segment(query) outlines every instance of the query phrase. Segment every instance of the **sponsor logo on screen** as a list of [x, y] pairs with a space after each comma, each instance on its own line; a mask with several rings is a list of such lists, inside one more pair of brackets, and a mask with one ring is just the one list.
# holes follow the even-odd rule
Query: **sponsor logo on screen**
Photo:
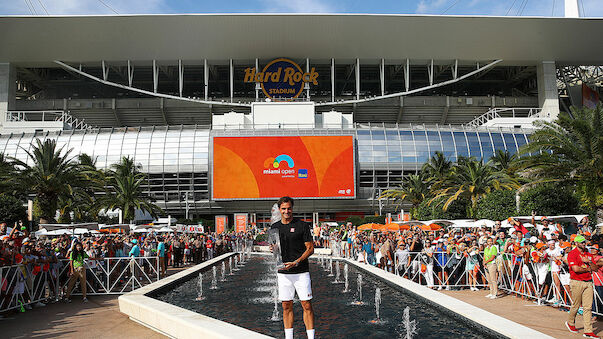
[[261, 72], [254, 67], [245, 69], [244, 83], [259, 83], [265, 95], [269, 98], [275, 100], [288, 101], [297, 98], [303, 92], [305, 83], [311, 83], [314, 85], [318, 85], [317, 79], [319, 75], [313, 66], [310, 72], [303, 72], [301, 67], [297, 63], [285, 58], [279, 58], [268, 63]]
[[299, 169], [298, 172], [298, 178], [307, 179], [308, 177], [308, 170], [306, 169]]

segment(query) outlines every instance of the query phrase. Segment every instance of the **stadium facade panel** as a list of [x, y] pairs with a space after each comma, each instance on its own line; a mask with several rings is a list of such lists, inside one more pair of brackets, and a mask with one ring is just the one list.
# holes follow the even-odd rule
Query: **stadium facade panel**
[[[368, 213], [375, 207], [375, 199], [382, 190], [398, 186], [403, 175], [416, 172], [436, 152], [440, 152], [454, 162], [460, 157], [474, 157], [486, 161], [499, 149], [515, 154], [521, 146], [527, 143], [531, 130], [499, 128], [469, 128], [461, 126], [445, 126], [414, 124], [395, 125], [377, 124], [356, 124], [352, 128], [338, 129], [270, 129], [212, 130], [205, 126], [175, 126], [103, 129], [84, 131], [78, 130], [0, 135], [0, 152], [23, 161], [29, 162], [26, 151], [30, 149], [36, 139], [55, 139], [58, 146], [71, 151], [71, 157], [86, 153], [95, 158], [98, 169], [108, 169], [124, 156], [131, 157], [150, 178], [146, 191], [164, 210], [173, 215], [183, 215], [186, 208], [193, 214], [233, 213], [244, 210], [249, 212], [266, 213], [267, 201], [212, 201], [210, 196], [211, 188], [211, 154], [210, 141], [212, 136], [272, 136], [353, 135], [356, 143], [356, 183], [357, 199], [341, 201], [329, 201], [325, 199], [315, 199], [300, 203], [300, 212], [364, 211]], [[387, 210], [392, 211], [393, 206], [383, 206]]]

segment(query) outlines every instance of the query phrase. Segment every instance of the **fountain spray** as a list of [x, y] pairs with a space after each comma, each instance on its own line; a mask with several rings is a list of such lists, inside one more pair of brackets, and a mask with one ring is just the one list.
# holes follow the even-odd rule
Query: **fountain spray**
[[381, 291], [379, 287], [377, 287], [375, 293], [375, 305], [376, 319], [378, 323], [380, 320], [380, 311], [381, 295]]
[[335, 265], [336, 270], [335, 279], [334, 283], [341, 283], [340, 278], [340, 274], [341, 274], [340, 270], [340, 266], [338, 262], [336, 262]]
[[274, 307], [273, 312], [271, 317], [271, 321], [278, 321], [280, 320], [278, 308], [278, 287], [279, 286], [275, 285], [273, 291], [274, 303]]
[[204, 299], [203, 295], [203, 291], [202, 274], [201, 271], [198, 276], [198, 280], [197, 289], [198, 295], [196, 299], [194, 300], [199, 301], [200, 301]]
[[327, 276], [333, 276], [333, 262], [332, 258], [329, 258], [329, 275]]
[[343, 292], [345, 293], [349, 292], [349, 285], [348, 274], [349, 272], [348, 265], [349, 264], [345, 263], [344, 268], [344, 280], [345, 278], [344, 284], [344, 288]]
[[217, 289], [217, 271], [216, 266], [213, 266], [212, 269], [212, 279], [210, 289]]
[[408, 339], [412, 339], [414, 335], [418, 334], [417, 329], [417, 325], [416, 320], [410, 320], [410, 309], [408, 306], [404, 309], [403, 314], [402, 325], [404, 328], [405, 332], [403, 336], [401, 336], [401, 338]]
[[225, 263], [223, 260], [221, 267], [221, 277], [220, 281], [222, 281], [222, 282], [226, 280], [225, 277], [225, 271], [226, 271], [225, 267]]
[[233, 266], [232, 257], [229, 257], [229, 271], [230, 271], [229, 275], [234, 275], [233, 272]]

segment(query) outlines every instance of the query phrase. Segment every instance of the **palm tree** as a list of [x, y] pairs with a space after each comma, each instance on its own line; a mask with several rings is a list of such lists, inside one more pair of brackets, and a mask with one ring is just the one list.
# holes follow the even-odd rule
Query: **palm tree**
[[528, 177], [534, 180], [534, 184], [546, 182], [556, 182], [562, 184], [575, 185], [582, 201], [585, 205], [597, 211], [597, 223], [603, 222], [603, 107], [599, 105], [593, 109], [585, 108], [579, 109], [575, 108], [571, 109], [572, 116], [563, 111], [555, 122], [537, 122], [539, 128], [530, 137], [530, 143], [521, 147], [520, 154], [531, 154], [531, 156], [522, 157], [520, 161], [521, 166]]
[[31, 166], [20, 160], [14, 159], [15, 164], [22, 169], [20, 179], [24, 188], [28, 189], [36, 194], [36, 202], [40, 220], [40, 223], [46, 223], [53, 220], [58, 206], [58, 201], [60, 197], [68, 196], [72, 194], [74, 188], [80, 181], [78, 177], [77, 163], [70, 156], [71, 150], [63, 151], [63, 147], [57, 149], [56, 140], [50, 139], [46, 139], [43, 143], [40, 139], [36, 139], [36, 143], [31, 150], [25, 150], [29, 157], [33, 163]]
[[0, 194], [20, 195], [25, 193], [18, 184], [18, 176], [19, 172], [15, 165], [15, 162], [8, 157], [4, 153], [0, 153]]
[[143, 188], [147, 183], [147, 179], [146, 175], [140, 172], [140, 166], [135, 165], [133, 159], [126, 157], [122, 157], [120, 163], [112, 165], [106, 176], [108, 188], [108, 194], [104, 195], [98, 199], [100, 206], [109, 209], [121, 209], [123, 213], [123, 219], [129, 221], [134, 220], [136, 209], [149, 213], [154, 217], [164, 212], [150, 200], [152, 199], [144, 193]]
[[446, 187], [436, 191], [435, 196], [431, 201], [432, 202], [442, 197], [446, 197], [443, 201], [443, 209], [447, 210], [451, 203], [461, 198], [466, 199], [471, 202], [468, 213], [469, 216], [474, 217], [478, 201], [485, 195], [495, 190], [506, 189], [517, 189], [519, 186], [516, 181], [511, 178], [505, 173], [497, 170], [482, 160], [477, 160], [473, 158], [459, 158], [457, 164], [453, 167], [448, 181]]
[[417, 174], [413, 174], [403, 177], [400, 187], [396, 189], [390, 189], [383, 191], [379, 198], [380, 199], [393, 199], [396, 204], [400, 205], [407, 200], [412, 206], [410, 213], [410, 217], [413, 219], [416, 209], [423, 200], [429, 198], [430, 194], [430, 187], [428, 182], [428, 178], [425, 171], [421, 171]]
[[[96, 168], [96, 159], [82, 152], [78, 157], [79, 184], [72, 184], [73, 190], [70, 195], [59, 197], [58, 203], [61, 222], [82, 221], [91, 221], [95, 220], [98, 213], [98, 208], [95, 202], [95, 195], [105, 189], [104, 173]], [[73, 212], [73, 221], [72, 219], [70, 213]]]
[[428, 180], [431, 184], [431, 189], [436, 190], [444, 185], [448, 179], [452, 168], [452, 163], [450, 160], [446, 159], [442, 152], [436, 151], [432, 157], [430, 158], [429, 162], [425, 163], [421, 169], [421, 172], [425, 172]]

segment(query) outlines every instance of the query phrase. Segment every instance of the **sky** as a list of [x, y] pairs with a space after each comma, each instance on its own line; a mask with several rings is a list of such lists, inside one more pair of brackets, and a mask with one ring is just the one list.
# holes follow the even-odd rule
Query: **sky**
[[[148, 14], [209, 13], [353, 13], [458, 15], [535, 16], [564, 16], [564, 0], [224, 0], [218, 1], [196, 0], [0, 0], [0, 15], [76, 15]], [[582, 17], [603, 17], [603, 0], [580, 0]]]

